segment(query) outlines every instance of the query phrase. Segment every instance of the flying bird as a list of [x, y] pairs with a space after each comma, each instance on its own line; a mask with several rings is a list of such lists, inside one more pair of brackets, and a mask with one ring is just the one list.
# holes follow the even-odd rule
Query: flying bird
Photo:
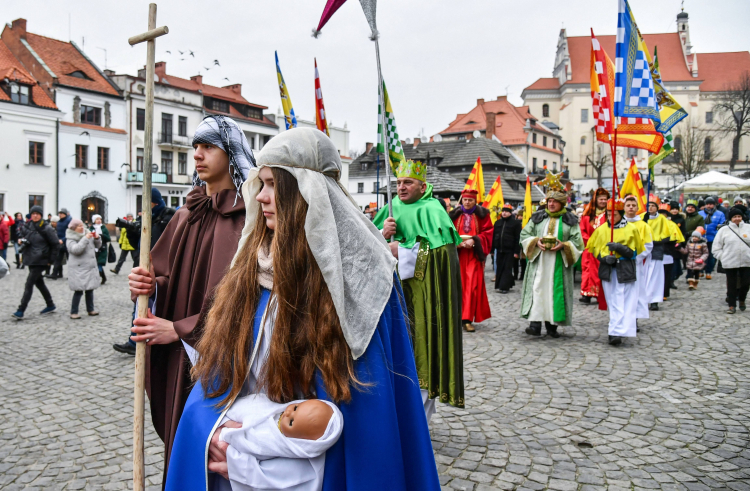
[[171, 55], [172, 54], [171, 51], [168, 50], [165, 52]]
[[178, 61], [184, 61], [185, 59], [186, 58], [182, 58]]
[[225, 76], [223, 80], [230, 81], [227, 77], [226, 78]]
[[219, 66], [220, 66], [220, 64], [218, 60], [215, 60], [213, 61], [214, 65]]
[[87, 179], [87, 173], [85, 171], [82, 171], [79, 173], [79, 177], [80, 179], [81, 175], [85, 176]]
[[203, 68], [207, 71], [211, 70], [209, 68], [205, 67]]
[[90, 133], [87, 131], [83, 131], [79, 136], [85, 135], [90, 137]]
[[190, 50], [187, 51], [189, 51], [189, 55], [195, 57], [194, 52]]
[[182, 56], [184, 53], [184, 51], [182, 51], [178, 50], [178, 51]]

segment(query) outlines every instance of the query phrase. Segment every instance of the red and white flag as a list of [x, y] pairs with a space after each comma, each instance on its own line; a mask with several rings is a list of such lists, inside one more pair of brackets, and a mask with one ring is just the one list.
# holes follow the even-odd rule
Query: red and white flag
[[315, 61], [315, 95], [316, 101], [315, 105], [316, 109], [316, 125], [319, 130], [324, 132], [328, 136], [330, 137], [324, 106], [323, 98], [320, 83], [316, 58]]

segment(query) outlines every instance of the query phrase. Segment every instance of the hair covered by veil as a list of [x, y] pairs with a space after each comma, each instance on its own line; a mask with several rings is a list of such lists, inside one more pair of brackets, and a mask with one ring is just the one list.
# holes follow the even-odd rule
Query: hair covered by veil
[[396, 263], [381, 233], [359, 209], [339, 180], [342, 166], [339, 154], [331, 140], [322, 131], [306, 128], [295, 128], [284, 132], [270, 140], [257, 155], [257, 167], [250, 169], [247, 179], [241, 188], [246, 207], [246, 221], [237, 251], [239, 255], [247, 239], [257, 224], [255, 218], [260, 205], [256, 200], [262, 184], [257, 173], [264, 167], [273, 167], [285, 170], [296, 178], [301, 196], [308, 206], [304, 229], [308, 244], [329, 290], [345, 338], [355, 360], [365, 352], [392, 291]]

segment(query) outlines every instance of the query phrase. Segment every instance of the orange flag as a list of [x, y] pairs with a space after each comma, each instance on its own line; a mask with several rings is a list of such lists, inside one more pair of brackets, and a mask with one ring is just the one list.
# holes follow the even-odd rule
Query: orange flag
[[638, 214], [646, 212], [646, 195], [641, 178], [640, 172], [638, 170], [635, 162], [635, 158], [633, 158], [628, 172], [620, 190], [620, 197], [623, 198], [629, 195], [635, 196], [638, 202]]
[[478, 157], [476, 162], [474, 165], [470, 175], [465, 184], [464, 190], [476, 190], [478, 193], [478, 197], [477, 202], [484, 202], [485, 191], [483, 175], [481, 163], [481, 159]]

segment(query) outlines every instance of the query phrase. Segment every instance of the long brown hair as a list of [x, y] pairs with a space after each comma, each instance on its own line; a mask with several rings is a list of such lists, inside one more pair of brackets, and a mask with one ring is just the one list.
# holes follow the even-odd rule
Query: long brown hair
[[253, 347], [253, 324], [261, 293], [258, 277], [258, 252], [261, 247], [270, 247], [273, 261], [273, 296], [277, 311], [269, 354], [262, 371], [257, 390], [264, 390], [272, 401], [283, 403], [296, 399], [299, 394], [306, 398], [313, 397], [313, 384], [316, 371], [320, 372], [329, 397], [335, 402], [351, 400], [351, 385], [361, 385], [354, 373], [353, 360], [329, 291], [307, 241], [304, 227], [308, 206], [300, 194], [297, 179], [284, 169], [272, 168], [277, 219], [275, 233], [267, 228], [264, 215], [259, 207], [254, 230], [249, 236], [234, 264], [217, 288], [201, 337], [196, 347], [201, 356], [191, 371], [193, 380], [203, 382], [208, 398], [217, 398], [230, 388], [228, 395], [216, 405], [226, 407], [238, 394], [249, 371], [249, 356]]

